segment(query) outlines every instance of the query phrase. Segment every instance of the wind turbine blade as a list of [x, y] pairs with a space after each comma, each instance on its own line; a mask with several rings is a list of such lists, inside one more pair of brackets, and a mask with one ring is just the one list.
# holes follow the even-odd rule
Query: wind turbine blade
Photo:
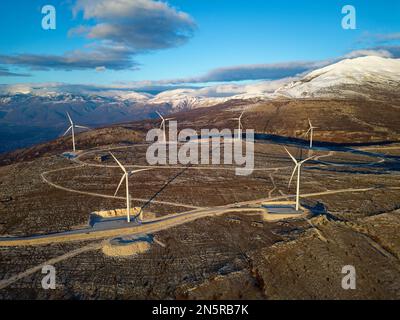
[[148, 171], [152, 169], [148, 168], [146, 169], [142, 169], [130, 171], [128, 172], [129, 176], [129, 177], [134, 174], [137, 173], [145, 171]]
[[312, 128], [312, 124], [309, 118], [308, 120], [310, 128]]
[[175, 120], [175, 118], [168, 118], [166, 119], [164, 120], [166, 121]]
[[73, 124], [73, 122], [68, 112], [66, 112], [66, 113], [71, 124], [72, 126]]
[[310, 128], [306, 133], [307, 136], [311, 131], [313, 129]]
[[243, 111], [240, 116], [240, 118], [239, 116], [240, 121], [243, 116], [245, 112], [246, 111]]
[[116, 190], [114, 194], [114, 196], [116, 196], [124, 180], [126, 176], [126, 172], [122, 177]]
[[288, 184], [288, 187], [290, 187], [292, 181], [296, 171], [298, 167], [298, 165], [297, 163], [292, 173], [290, 180]]
[[126, 174], [127, 172], [123, 165], [119, 162], [117, 158], [110, 152], [111, 155], [120, 167], [124, 172]]
[[75, 125], [76, 129], [77, 128], [87, 129], [90, 130], [90, 128], [85, 126]]
[[288, 154], [294, 162], [296, 165], [297, 167], [298, 163], [298, 162], [287, 149], [285, 146], [284, 148]]
[[72, 128], [72, 126], [70, 126], [63, 135], [64, 137]]
[[157, 111], [156, 112], [162, 120], [164, 120], [163, 116]]

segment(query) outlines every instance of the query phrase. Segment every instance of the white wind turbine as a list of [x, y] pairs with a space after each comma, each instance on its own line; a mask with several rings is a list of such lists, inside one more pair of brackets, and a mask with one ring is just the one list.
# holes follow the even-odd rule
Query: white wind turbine
[[75, 128], [87, 129], [89, 130], [90, 128], [84, 126], [76, 125], [73, 122], [68, 112], [65, 114], [67, 114], [70, 124], [70, 126], [63, 135], [64, 136], [71, 130], [72, 135], [73, 149], [74, 153], [76, 151], [75, 136]]
[[161, 119], [162, 120], [161, 123], [160, 128], [163, 132], [163, 142], [167, 143], [166, 142], [166, 121], [169, 121], [175, 119], [173, 118], [169, 118], [165, 119], [157, 110], [156, 112]]
[[297, 182], [296, 201], [296, 211], [299, 211], [300, 203], [300, 180], [301, 166], [306, 162], [315, 157], [313, 156], [311, 157], [301, 161], [297, 161], [290, 153], [285, 147], [286, 152], [287, 152], [295, 164], [295, 167], [291, 176], [288, 186], [290, 187], [292, 181], [296, 171], [297, 169]]
[[242, 132], [243, 126], [241, 121], [243, 116], [245, 112], [243, 111], [240, 116], [241, 117], [231, 119], [234, 120], [238, 121], [238, 139], [241, 140], [242, 138]]
[[310, 120], [311, 119], [308, 119], [309, 125], [309, 129], [306, 133], [307, 136], [310, 132], [310, 148], [314, 147], [313, 146], [313, 139], [314, 129], [318, 129], [318, 128], [313, 126]]
[[[117, 163], [124, 173], [115, 192], [114, 196], [116, 196], [124, 180], [125, 180], [126, 184], [126, 195], [127, 215], [127, 221], [129, 224], [130, 220], [130, 211], [131, 200], [129, 192], [129, 177], [135, 173], [150, 170], [148, 169], [143, 169], [139, 170], [127, 171], [126, 169], [110, 151], [111, 155]], [[142, 220], [142, 210], [140, 213], [140, 220]]]

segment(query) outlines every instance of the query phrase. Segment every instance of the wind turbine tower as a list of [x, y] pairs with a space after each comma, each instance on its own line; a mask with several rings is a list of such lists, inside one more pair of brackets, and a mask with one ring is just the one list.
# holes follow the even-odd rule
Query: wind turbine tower
[[169, 118], [165, 119], [157, 110], [156, 112], [160, 118], [161, 119], [161, 123], [160, 128], [162, 130], [163, 134], [163, 142], [165, 143], [167, 142], [166, 135], [166, 121], [169, 121], [175, 119], [173, 118]]
[[[129, 191], [129, 177], [135, 173], [150, 170], [148, 169], [143, 169], [139, 170], [127, 171], [126, 169], [112, 153], [110, 152], [111, 155], [117, 163], [123, 172], [123, 175], [115, 192], [114, 196], [116, 196], [124, 180], [125, 180], [126, 186], [126, 197], [127, 217], [127, 222], [130, 223], [131, 202], [131, 197]], [[140, 220], [142, 220], [143, 216], [142, 217], [142, 212], [141, 210], [140, 216]]]
[[67, 135], [69, 131], [71, 131], [72, 137], [73, 146], [73, 150], [74, 152], [76, 151], [75, 134], [75, 128], [78, 128], [85, 129], [89, 130], [90, 128], [84, 126], [76, 125], [75, 125], [70, 116], [68, 112], [66, 113], [70, 123], [70, 126], [63, 135], [63, 136]]
[[313, 126], [310, 120], [311, 119], [308, 119], [309, 125], [309, 129], [306, 134], [306, 135], [310, 134], [310, 149], [312, 149], [313, 145], [313, 139], [314, 129], [318, 129], [318, 128]]
[[290, 187], [291, 183], [296, 172], [297, 169], [297, 181], [296, 200], [296, 211], [299, 211], [300, 205], [300, 184], [301, 166], [305, 163], [315, 157], [313, 156], [311, 157], [301, 161], [297, 161], [290, 153], [285, 146], [285, 149], [288, 154], [295, 164], [295, 167], [292, 173], [288, 186]]
[[241, 117], [231, 119], [234, 120], [238, 121], [238, 139], [241, 140], [242, 138], [242, 132], [243, 126], [241, 121], [243, 116], [245, 112], [243, 111], [240, 116]]

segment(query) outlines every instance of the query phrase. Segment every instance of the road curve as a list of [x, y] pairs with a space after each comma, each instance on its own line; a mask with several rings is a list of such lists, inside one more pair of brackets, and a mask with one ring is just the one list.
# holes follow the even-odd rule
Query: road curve
[[[295, 195], [286, 195], [269, 198], [260, 199], [236, 203], [223, 206], [208, 208], [203, 208], [149, 220], [140, 225], [134, 225], [130, 227], [106, 230], [94, 230], [86, 229], [79, 232], [75, 231], [46, 235], [41, 235], [29, 237], [0, 238], [0, 247], [45, 245], [48, 244], [101, 239], [127, 235], [136, 235], [146, 233], [153, 233], [180, 225], [202, 218], [215, 215], [220, 215], [229, 212], [248, 213], [253, 212], [266, 213], [261, 207], [255, 207], [265, 202], [282, 200], [290, 198], [295, 198]], [[302, 198], [343, 193], [365, 192], [379, 189], [372, 187], [370, 188], [362, 188], [358, 189], [354, 188], [335, 190], [313, 193], [303, 194]], [[399, 186], [386, 189], [400, 190]]]
[[102, 239], [128, 235], [137, 235], [145, 233], [153, 233], [181, 225], [204, 217], [223, 214], [227, 212], [262, 212], [263, 208], [238, 208], [223, 207], [219, 208], [206, 208], [173, 215], [143, 222], [141, 225], [135, 225], [114, 229], [93, 231], [86, 229], [81, 232], [74, 231], [47, 235], [41, 235], [29, 237], [7, 238], [0, 239], [0, 247], [29, 246], [45, 245], [49, 244]]
[[[56, 184], [50, 181], [46, 176], [51, 173], [67, 170], [70, 170], [86, 166], [85, 164], [81, 164], [83, 165], [72, 167], [67, 167], [51, 170], [41, 173], [41, 177], [44, 182], [50, 185], [55, 188], [68, 192], [97, 197], [112, 199], [126, 200], [126, 198], [117, 196], [103, 194], [84, 191], [77, 190], [69, 188], [64, 187]], [[167, 205], [172, 206], [183, 207], [191, 209], [197, 209], [202, 207], [188, 205], [180, 203], [170, 202], [164, 201], [152, 200], [152, 203]], [[146, 203], [150, 200], [146, 199], [136, 198], [131, 199], [136, 201]]]

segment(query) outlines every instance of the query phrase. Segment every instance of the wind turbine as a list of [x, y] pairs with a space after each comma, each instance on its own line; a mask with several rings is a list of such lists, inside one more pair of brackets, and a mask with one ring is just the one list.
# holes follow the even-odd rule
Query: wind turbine
[[[124, 173], [115, 192], [114, 196], [116, 196], [125, 178], [126, 184], [126, 195], [127, 215], [127, 221], [129, 224], [130, 220], [130, 207], [131, 201], [129, 191], [129, 177], [135, 173], [150, 170], [148, 169], [143, 169], [139, 170], [127, 171], [125, 167], [121, 164], [115, 156], [110, 152], [111, 155], [117, 163]], [[140, 220], [142, 220], [142, 211], [140, 214]]]
[[163, 132], [163, 142], [166, 142], [166, 124], [165, 126], [166, 121], [169, 121], [175, 119], [173, 118], [169, 118], [165, 119], [157, 110], [156, 112], [161, 119], [162, 121], [160, 127], [160, 128]]
[[310, 148], [314, 147], [313, 146], [313, 139], [314, 129], [318, 129], [318, 128], [313, 126], [310, 120], [311, 119], [308, 119], [309, 125], [309, 129], [306, 133], [307, 136], [310, 132]]
[[71, 130], [72, 135], [73, 149], [74, 153], [76, 151], [75, 138], [75, 128], [87, 129], [89, 130], [90, 128], [84, 126], [76, 125], [73, 122], [68, 112], [65, 113], [67, 114], [70, 124], [70, 126], [63, 135], [64, 136]]
[[288, 186], [290, 187], [292, 181], [296, 171], [296, 169], [298, 174], [297, 177], [297, 182], [296, 201], [296, 211], [299, 211], [300, 201], [300, 178], [301, 166], [306, 162], [315, 157], [313, 156], [311, 157], [301, 161], [297, 161], [290, 153], [285, 147], [286, 152], [287, 152], [295, 164], [295, 167], [291, 176]]
[[243, 111], [240, 116], [241, 117], [231, 119], [233, 120], [237, 120], [238, 122], [238, 139], [241, 140], [242, 136], [242, 131], [243, 127], [241, 121], [242, 118], [245, 112]]

